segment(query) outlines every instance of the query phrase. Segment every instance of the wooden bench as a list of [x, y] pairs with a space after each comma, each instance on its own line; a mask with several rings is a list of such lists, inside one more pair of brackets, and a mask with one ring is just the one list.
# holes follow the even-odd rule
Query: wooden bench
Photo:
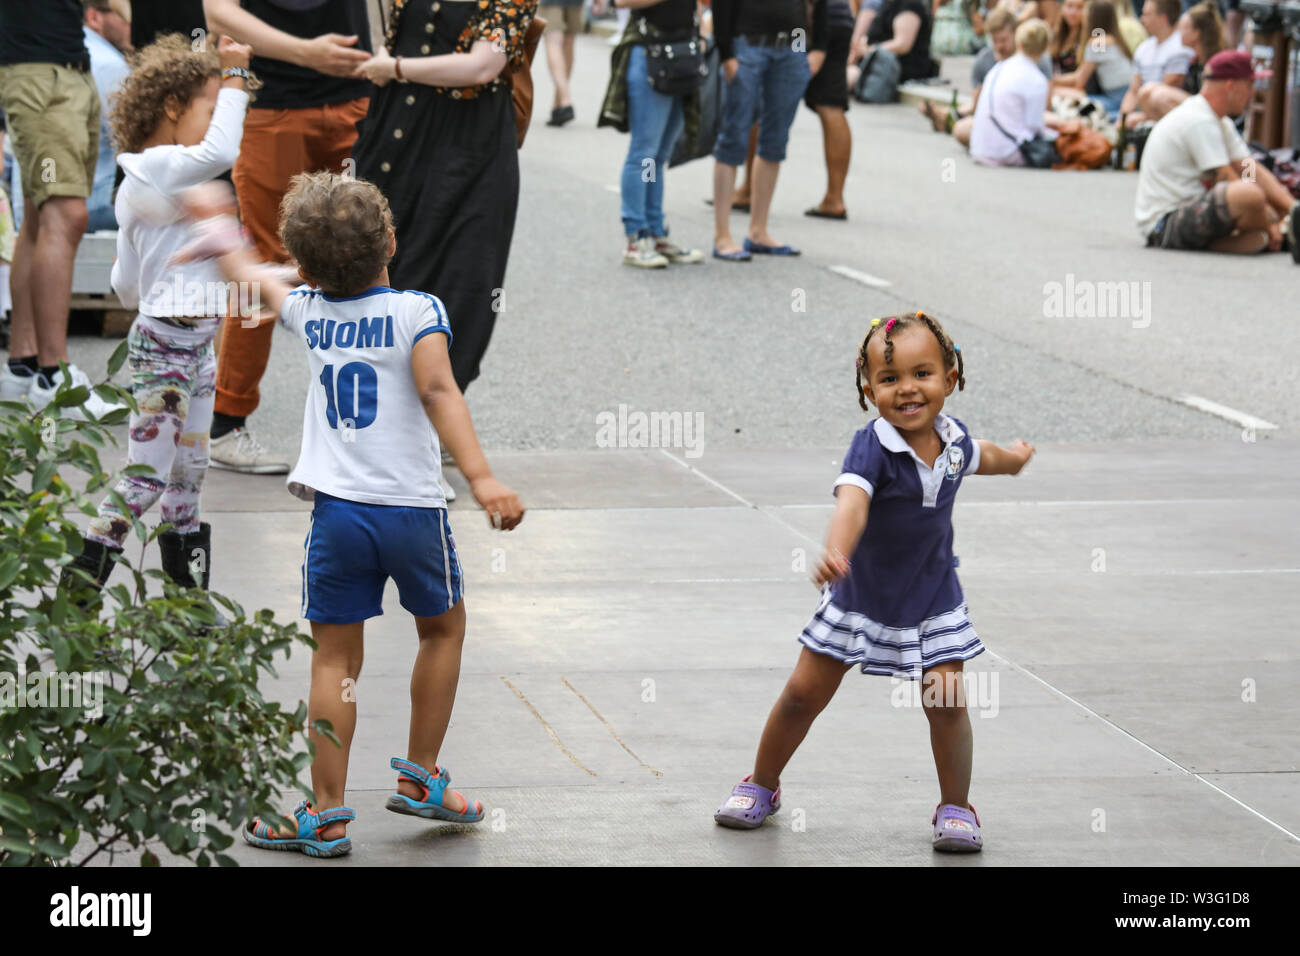
[[117, 231], [104, 231], [85, 234], [79, 247], [74, 264], [70, 309], [102, 312], [101, 334], [105, 337], [121, 337], [126, 335], [135, 317], [135, 311], [125, 309], [111, 287], [111, 272], [116, 253]]

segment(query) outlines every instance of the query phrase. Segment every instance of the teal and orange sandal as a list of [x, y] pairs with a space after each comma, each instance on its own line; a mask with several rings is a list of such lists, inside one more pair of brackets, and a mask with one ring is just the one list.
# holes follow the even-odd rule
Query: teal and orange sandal
[[253, 846], [265, 849], [298, 851], [314, 857], [336, 857], [348, 854], [352, 848], [350, 839], [346, 836], [332, 840], [321, 840], [320, 832], [332, 823], [355, 821], [355, 812], [351, 808], [339, 807], [313, 812], [309, 801], [303, 800], [295, 809], [292, 817], [285, 817], [297, 826], [297, 837], [278, 837], [279, 826], [254, 819], [242, 831], [244, 841]]
[[451, 779], [448, 769], [435, 766], [435, 773], [430, 773], [418, 765], [401, 758], [393, 757], [390, 762], [392, 768], [399, 771], [399, 779], [411, 781], [424, 791], [422, 801], [416, 801], [400, 793], [391, 794], [386, 803], [386, 808], [393, 812], [450, 822], [469, 823], [481, 821], [484, 815], [483, 805], [477, 800], [471, 801], [466, 797], [466, 811], [459, 813], [447, 809], [443, 804], [445, 793]]

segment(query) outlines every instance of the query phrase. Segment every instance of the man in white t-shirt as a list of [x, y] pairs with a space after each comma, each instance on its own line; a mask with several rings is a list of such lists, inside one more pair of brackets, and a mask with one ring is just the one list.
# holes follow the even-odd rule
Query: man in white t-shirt
[[970, 138], [970, 153], [975, 161], [984, 165], [1019, 166], [1025, 164], [1018, 145], [1046, 133], [1047, 128], [1063, 131], [1078, 129], [1078, 119], [1062, 120], [1047, 112], [1049, 84], [1036, 62], [1048, 45], [1051, 36], [1042, 20], [1031, 19], [1020, 24], [1015, 33], [1017, 53], [995, 65], [985, 78], [976, 107]]
[[1253, 253], [1290, 247], [1294, 258], [1300, 262], [1296, 239], [1297, 219], [1291, 194], [1267, 169], [1254, 162], [1248, 149], [1228, 117], [1241, 113], [1249, 102], [1256, 77], [1248, 53], [1223, 50], [1208, 62], [1201, 93], [1187, 99], [1157, 123], [1147, 142], [1139, 174], [1135, 208], [1137, 227], [1149, 245], [1169, 249], [1205, 249], [1222, 252]]
[[1182, 12], [1181, 0], [1148, 0], [1142, 9], [1141, 22], [1150, 35], [1133, 53], [1134, 76], [1120, 106], [1120, 116], [1127, 116], [1126, 124], [1131, 130], [1147, 119], [1140, 109], [1143, 86], [1162, 85], [1180, 88], [1189, 70], [1194, 51], [1183, 44], [1179, 33], [1175, 28]]

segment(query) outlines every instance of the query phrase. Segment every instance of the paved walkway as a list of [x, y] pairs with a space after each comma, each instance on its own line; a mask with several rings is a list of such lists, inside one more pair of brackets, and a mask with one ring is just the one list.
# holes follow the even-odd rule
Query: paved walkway
[[[404, 748], [414, 633], [390, 586], [383, 616], [369, 623], [348, 800], [358, 811], [352, 857], [332, 865], [509, 864], [886, 864], [891, 865], [1300, 864], [1300, 775], [1295, 738], [1300, 661], [1293, 626], [1278, 623], [1281, 601], [1300, 575], [1298, 444], [1264, 441], [1219, 446], [1212, 462], [1200, 443], [1046, 445], [1022, 477], [968, 479], [956, 507], [956, 546], [973, 618], [990, 651], [972, 662], [976, 759], [972, 798], [984, 822], [987, 850], [977, 858], [937, 856], [928, 847], [928, 820], [938, 796], [924, 717], [915, 706], [895, 706], [890, 680], [851, 674], [785, 774], [785, 809], [757, 833], [723, 831], [710, 814], [750, 765], [763, 721], [798, 654], [794, 640], [817, 598], [798, 562], [817, 558], [841, 450], [710, 452], [693, 460], [659, 449], [493, 454], [498, 475], [518, 488], [531, 510], [519, 532], [494, 533], [464, 493], [452, 520], [468, 582], [469, 634], [457, 707], [443, 756], [460, 788], [485, 802], [489, 816], [474, 827], [422, 823], [382, 809], [395, 781], [387, 759]], [[214, 586], [286, 620], [296, 618], [306, 510], [278, 481], [212, 472], [204, 506], [214, 525]], [[309, 656], [297, 652], [266, 690], [289, 704], [307, 693]], [[239, 842], [233, 853], [243, 865], [321, 865], [298, 855], [257, 852]]]

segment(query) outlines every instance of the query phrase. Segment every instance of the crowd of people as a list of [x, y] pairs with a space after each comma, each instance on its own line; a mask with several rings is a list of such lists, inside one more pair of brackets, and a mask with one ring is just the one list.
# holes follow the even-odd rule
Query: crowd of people
[[[133, 523], [156, 505], [170, 528], [159, 538], [165, 571], [177, 584], [206, 588], [211, 574], [211, 527], [201, 520], [200, 494], [208, 465], [254, 474], [288, 474], [289, 489], [315, 503], [303, 561], [303, 610], [316, 638], [311, 712], [330, 719], [345, 747], [318, 753], [312, 772], [317, 804], [300, 804], [289, 827], [257, 820], [243, 834], [251, 845], [331, 856], [348, 851], [343, 793], [355, 711], [339, 704], [336, 686], [359, 672], [363, 621], [379, 613], [384, 584], [392, 575], [421, 640], [412, 689], [412, 739], [389, 810], [472, 823], [484, 810], [455, 791], [437, 761], [454, 698], [464, 627], [460, 569], [445, 510], [454, 493], [441, 474], [445, 448], [497, 529], [516, 527], [524, 507], [487, 467], [464, 401], [493, 335], [519, 201], [520, 116], [510, 71], [524, 62], [537, 0], [444, 0], [427, 5], [343, 0], [50, 0], [35, 6], [0, 0], [0, 101], [14, 158], [14, 200], [24, 213], [10, 254], [0, 206], [0, 252], [11, 255], [12, 340], [0, 372], [0, 399], [45, 407], [60, 388], [91, 384], [66, 353], [74, 255], [87, 229], [116, 229], [113, 291], [138, 314], [127, 341], [133, 399], [126, 462], [153, 470], [123, 477], [98, 510], [61, 584], [89, 604], [106, 583]], [[807, 216], [844, 221], [852, 138], [845, 114], [851, 97], [868, 104], [896, 101], [901, 84], [938, 75], [938, 55], [975, 54], [971, 107], [926, 113], [985, 166], [1047, 165], [1058, 141], [1083, 134], [1088, 110], [1144, 141], [1135, 203], [1136, 226], [1149, 247], [1247, 253], [1286, 249], [1300, 262], [1294, 196], [1252, 155], [1232, 119], [1245, 113], [1259, 75], [1210, 0], [1184, 11], [1179, 0], [1146, 0], [1138, 21], [1127, 0], [1007, 0], [991, 9], [956, 0], [711, 0], [617, 0], [630, 13], [615, 48], [599, 122], [631, 133], [620, 184], [624, 264], [647, 269], [702, 262], [706, 255], [669, 238], [664, 177], [682, 141], [692, 156], [713, 158], [714, 259], [730, 264], [801, 253], [770, 229], [772, 202], [800, 102], [819, 116], [828, 188]], [[938, 409], [965, 377], [960, 351], [933, 318], [916, 312], [868, 332], [857, 357], [859, 402], [883, 413], [851, 451], [850, 502], [831, 533], [847, 553], [857, 547], [877, 484], [911, 469], [910, 457], [947, 455], [948, 476], [1019, 472], [1033, 448], [976, 442]], [[755, 769], [719, 812], [723, 825], [754, 826], [779, 806], [779, 771], [851, 662], [920, 677], [921, 663], [871, 658], [878, 623], [848, 583], [805, 634], [806, 655], [770, 722]], [[250, 432], [277, 318], [307, 348], [312, 374], [297, 467], [266, 450]], [[935, 815], [948, 849], [979, 849], [978, 821], [967, 801], [969, 727], [961, 716], [935, 730], [944, 806]], [[931, 634], [923, 625], [956, 612], [955, 577], [944, 577], [926, 602], [900, 610], [953, 669], [982, 649], [963, 612]], [[547, 123], [560, 128], [575, 119], [570, 77], [582, 3], [542, 5], [555, 97]], [[908, 399], [890, 374], [896, 347], [935, 373]], [[704, 122], [709, 36], [722, 82], [719, 115]], [[861, 647], [833, 647], [826, 635], [848, 615], [861, 617]], [[258, 284], [266, 312], [229, 297], [232, 281]], [[101, 416], [114, 407], [93, 392], [73, 414]], [[845, 577], [842, 554], [818, 571], [824, 585]], [[749, 212], [744, 236], [732, 233], [733, 211]]]

